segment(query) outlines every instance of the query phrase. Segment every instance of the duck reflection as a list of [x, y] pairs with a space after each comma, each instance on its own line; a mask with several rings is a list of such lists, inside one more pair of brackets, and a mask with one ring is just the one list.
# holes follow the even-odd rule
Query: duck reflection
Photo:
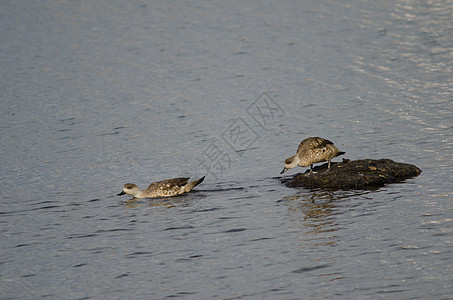
[[151, 199], [147, 198], [133, 198], [123, 202], [126, 209], [132, 209], [140, 207], [158, 207], [169, 208], [187, 206], [191, 204], [193, 197], [179, 196], [168, 198], [155, 198]]
[[343, 199], [350, 199], [358, 196], [363, 197], [372, 191], [336, 191], [314, 190], [301, 192], [296, 195], [288, 196], [278, 201], [287, 205], [290, 215], [294, 222], [297, 222], [299, 227], [306, 229], [300, 235], [301, 240], [307, 241], [311, 241], [311, 246], [326, 245], [334, 245], [338, 237], [333, 233], [341, 229], [340, 224], [341, 217], [337, 219], [337, 215], [341, 214], [343, 209], [341, 204]]
[[300, 226], [304, 227], [305, 231], [301, 235], [301, 239], [314, 242], [314, 244], [310, 243], [312, 246], [327, 245], [335, 244], [336, 238], [332, 233], [340, 229], [339, 225], [335, 218], [336, 208], [335, 200], [337, 199], [336, 195], [327, 191], [316, 191], [311, 193], [288, 196], [280, 201], [288, 204], [288, 209], [291, 213], [291, 217], [297, 222], [300, 222]]

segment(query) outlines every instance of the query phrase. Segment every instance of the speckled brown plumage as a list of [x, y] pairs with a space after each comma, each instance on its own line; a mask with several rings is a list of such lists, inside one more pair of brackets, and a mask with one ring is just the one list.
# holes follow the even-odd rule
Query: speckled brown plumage
[[337, 156], [344, 154], [346, 152], [339, 151], [333, 142], [323, 138], [317, 137], [310, 137], [303, 140], [298, 147], [296, 155], [290, 157], [285, 160], [285, 166], [281, 174], [287, 170], [295, 167], [298, 165], [302, 167], [310, 166], [311, 174], [312, 170], [312, 165], [315, 163], [327, 161], [329, 162], [328, 168], [330, 169], [330, 163], [331, 159]]
[[201, 183], [205, 179], [203, 177], [195, 181], [189, 182], [189, 178], [176, 178], [164, 180], [156, 182], [150, 184], [147, 189], [140, 190], [137, 185], [130, 183], [125, 184], [121, 193], [117, 194], [120, 196], [126, 194], [134, 196], [136, 198], [145, 198], [166, 197], [178, 195], [189, 192], [196, 186]]

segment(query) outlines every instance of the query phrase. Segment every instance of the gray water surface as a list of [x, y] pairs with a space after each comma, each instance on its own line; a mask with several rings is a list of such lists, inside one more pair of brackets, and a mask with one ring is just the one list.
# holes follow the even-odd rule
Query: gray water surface
[[[453, 250], [453, 149], [453, 6], [450, 1], [227, 1], [113, 1], [3, 1], [0, 5], [0, 50], [1, 73], [0, 148], [0, 299], [236, 299], [452, 299]], [[386, 158], [416, 165], [423, 170], [419, 177], [371, 191], [329, 191], [286, 188], [279, 180], [284, 159], [294, 154], [300, 141], [307, 136], [321, 136], [335, 142], [347, 159]], [[125, 182], [133, 182], [144, 188], [154, 181], [181, 176], [200, 177], [206, 175], [205, 181], [189, 194], [167, 199], [128, 201], [128, 197], [116, 197]], [[298, 168], [284, 174], [289, 177], [306, 169]]]

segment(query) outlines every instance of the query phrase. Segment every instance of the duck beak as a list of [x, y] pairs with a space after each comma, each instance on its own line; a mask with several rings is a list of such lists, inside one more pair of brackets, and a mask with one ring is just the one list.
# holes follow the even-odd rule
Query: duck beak
[[289, 169], [285, 168], [279, 173], [282, 174], [284, 173]]
[[118, 194], [117, 195], [117, 196], [121, 196], [127, 194], [123, 191], [122, 191]]

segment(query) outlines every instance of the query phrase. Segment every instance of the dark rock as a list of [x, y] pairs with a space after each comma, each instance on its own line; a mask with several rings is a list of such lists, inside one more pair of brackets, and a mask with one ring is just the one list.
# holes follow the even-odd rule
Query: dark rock
[[382, 159], [376, 160], [368, 159], [351, 161], [343, 158], [343, 162], [331, 163], [331, 169], [327, 171], [327, 163], [313, 168], [314, 174], [309, 175], [309, 169], [303, 174], [297, 174], [292, 177], [282, 178], [282, 183], [289, 187], [303, 187], [313, 189], [319, 188], [332, 189], [374, 189], [389, 183], [399, 182], [406, 179], [417, 176], [421, 173], [421, 170], [414, 165], [395, 162], [389, 159]]

